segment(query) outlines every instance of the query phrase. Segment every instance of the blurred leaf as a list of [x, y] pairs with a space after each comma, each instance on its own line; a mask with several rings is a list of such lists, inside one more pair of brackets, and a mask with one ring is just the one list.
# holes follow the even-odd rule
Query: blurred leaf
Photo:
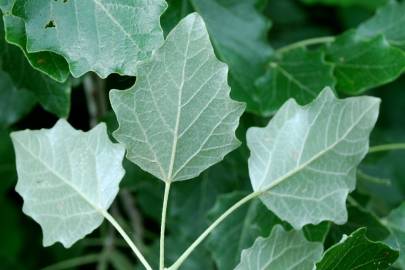
[[357, 166], [367, 153], [369, 141], [368, 137], [377, 119], [380, 100], [372, 97], [358, 97], [342, 99], [337, 99], [331, 89], [325, 88], [315, 101], [305, 106], [300, 106], [292, 99], [286, 102], [265, 128], [250, 128], [247, 133], [247, 140], [251, 155], [248, 162], [250, 179], [254, 190], [258, 194], [265, 205], [279, 217], [291, 224], [294, 228], [299, 229], [308, 224], [317, 224], [327, 219], [341, 225], [347, 221], [347, 215], [345, 201], [348, 193], [355, 189], [355, 176]]
[[316, 225], [310, 224], [304, 226], [302, 230], [307, 240], [314, 242], [324, 242], [326, 237], [330, 230], [331, 224], [330, 222], [325, 221]]
[[118, 186], [125, 172], [121, 165], [124, 154], [124, 148], [120, 145], [111, 143], [106, 134], [106, 128], [105, 124], [100, 124], [87, 133], [75, 130], [64, 120], [59, 120], [52, 129], [35, 131], [26, 130], [12, 133], [12, 138], [16, 154], [18, 181], [16, 190], [24, 199], [23, 211], [41, 225], [44, 236], [43, 243], [45, 247], [60, 241], [65, 247], [69, 247], [101, 225], [108, 209], [118, 192]]
[[371, 38], [378, 35], [383, 34], [388, 41], [391, 45], [399, 47], [405, 50], [405, 2], [399, 2], [395, 0], [394, 1], [390, 0], [388, 4], [378, 10], [375, 16], [365, 22], [361, 24], [357, 31], [357, 34], [362, 37]]
[[[24, 7], [23, 3], [19, 0], [5, 0], [8, 1], [7, 5], [0, 6], [3, 12], [4, 28], [5, 26], [6, 37], [5, 37], [8, 42], [17, 46], [21, 49], [33, 68], [43, 72], [58, 82], [65, 82], [69, 75], [69, 69], [67, 63], [63, 57], [54, 53], [50, 52], [28, 53], [26, 50], [27, 37], [25, 31], [25, 25], [23, 20], [20, 16], [16, 15], [12, 8], [16, 1], [18, 6]], [[19, 10], [19, 12], [24, 14], [24, 10]]]
[[350, 94], [359, 94], [369, 89], [389, 82], [397, 78], [405, 69], [405, 53], [398, 49], [390, 46], [382, 36], [378, 36], [368, 40], [362, 40], [358, 38], [353, 31], [349, 31], [336, 39], [333, 43], [326, 47], [326, 60], [331, 63], [335, 64], [334, 74], [337, 80], [336, 90]]
[[398, 260], [396, 264], [403, 270], [405, 267], [405, 201], [400, 206], [392, 211], [387, 218], [387, 225], [391, 231], [392, 235], [388, 241], [394, 245], [392, 246], [400, 251], [400, 255]]
[[127, 158], [156, 177], [165, 182], [172, 182], [192, 179], [200, 174], [209, 167], [222, 160], [226, 154], [240, 146], [240, 142], [235, 138], [235, 131], [245, 106], [241, 103], [233, 100], [229, 97], [230, 88], [227, 84], [227, 67], [215, 57], [204, 22], [196, 12], [185, 17], [172, 31], [168, 36], [163, 46], [156, 51], [150, 60], [142, 63], [139, 67], [139, 76], [134, 86], [126, 91], [114, 90], [110, 92], [111, 103], [119, 123], [119, 127], [112, 135], [127, 148]]
[[103, 78], [112, 73], [127, 75], [135, 75], [137, 64], [150, 56], [152, 51], [159, 47], [163, 41], [163, 32], [159, 24], [160, 17], [167, 5], [163, 0], [141, 1], [124, 1], [120, 4], [106, 0], [83, 1], [79, 0], [60, 1], [38, 0], [27, 0], [25, 6], [25, 21], [27, 37], [27, 52], [52, 51], [64, 56], [69, 64], [73, 76], [78, 77], [89, 71], [94, 71]]
[[347, 237], [343, 237], [342, 241], [328, 249], [324, 254], [322, 260], [317, 265], [317, 270], [348, 269], [386, 269], [398, 258], [398, 252], [391, 249], [381, 242], [372, 242], [366, 238], [366, 228], [361, 228], [356, 231]]
[[287, 232], [279, 225], [273, 228], [271, 235], [267, 238], [258, 238], [250, 248], [243, 251], [241, 257], [241, 263], [234, 269], [243, 270], [253, 270], [270, 269], [279, 270], [290, 269], [311, 270], [315, 268], [315, 264], [321, 257], [323, 249], [322, 244], [307, 241], [301, 231], [293, 231]]
[[294, 98], [299, 104], [305, 104], [316, 98], [321, 91], [326, 86], [334, 87], [335, 81], [333, 74], [333, 65], [326, 62], [324, 53], [319, 51], [309, 51], [303, 48], [299, 48], [281, 53], [271, 61], [264, 76], [259, 79], [258, 84], [258, 98], [259, 110], [262, 116], [269, 116], [275, 113], [289, 98]]
[[132, 264], [124, 254], [117, 250], [113, 250], [110, 254], [108, 254], [111, 264], [115, 270], [130, 270], [134, 268]]
[[168, 7], [164, 13], [161, 18], [161, 22], [163, 30], [166, 36], [177, 24], [178, 22], [190, 13], [194, 11], [192, 6], [189, 0], [167, 0], [168, 6]]
[[[221, 223], [208, 237], [206, 245], [216, 263], [218, 269], [233, 269], [240, 261], [240, 255], [243, 249], [250, 247], [258, 236], [268, 236], [274, 225], [278, 224], [281, 221], [273, 214], [258, 200], [254, 200], [241, 207]], [[241, 192], [235, 192], [223, 195], [219, 197], [216, 203], [209, 213], [210, 220], [213, 221], [217, 218], [235, 203], [244, 197], [245, 193]]]
[[17, 179], [15, 166], [15, 162], [14, 151], [12, 145], [11, 139], [9, 134], [9, 130], [5, 129], [5, 130], [0, 129], [0, 198], [4, 197], [5, 195], [14, 184]]
[[252, 112], [259, 113], [258, 103], [261, 99], [255, 93], [255, 87], [254, 83], [257, 78], [263, 74], [265, 66], [272, 52], [272, 50], [267, 41], [267, 33], [271, 24], [256, 8], [257, 0], [190, 0], [194, 8], [204, 19], [217, 54], [221, 60], [228, 64], [230, 70], [229, 77], [229, 81], [232, 88], [231, 96], [237, 100], [242, 101], [247, 103], [247, 110]]

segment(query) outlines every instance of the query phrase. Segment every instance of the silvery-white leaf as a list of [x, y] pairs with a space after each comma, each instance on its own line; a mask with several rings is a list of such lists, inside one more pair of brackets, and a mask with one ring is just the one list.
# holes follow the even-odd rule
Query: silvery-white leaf
[[323, 250], [322, 243], [310, 242], [306, 240], [302, 231], [294, 231], [285, 232], [281, 225], [277, 225], [273, 229], [270, 236], [266, 238], [258, 237], [252, 247], [243, 251], [241, 257], [241, 262], [234, 270], [311, 270], [315, 268], [315, 264], [321, 257]]
[[255, 191], [263, 192], [260, 197], [267, 207], [280, 217], [298, 229], [309, 223], [316, 224], [324, 220], [330, 220], [340, 224], [345, 223], [347, 216], [345, 202], [348, 193], [354, 189], [355, 181], [356, 167], [368, 151], [369, 135], [377, 119], [380, 99], [372, 97], [355, 97], [343, 99], [337, 99], [331, 90], [326, 87], [316, 100], [305, 106], [301, 106], [291, 99], [286, 102], [265, 128], [250, 128], [247, 133], [247, 139], [251, 154], [249, 161], [249, 170], [252, 186]]
[[146, 171], [167, 182], [186, 180], [197, 176], [208, 167], [223, 159], [225, 155], [237, 147], [239, 143], [235, 136], [235, 130], [245, 106], [240, 103], [233, 101], [229, 96], [230, 89], [227, 83], [228, 68], [225, 64], [216, 59], [204, 22], [198, 14], [194, 13], [184, 18], [172, 31], [168, 36], [163, 46], [155, 52], [152, 58], [139, 66], [139, 72], [136, 83], [131, 89], [124, 91], [113, 90], [110, 94], [111, 104], [117, 116], [119, 127], [114, 133], [114, 137], [121, 143], [125, 145], [128, 151], [127, 158]]
[[122, 162], [125, 151], [121, 145], [112, 143], [107, 135], [105, 124], [100, 124], [88, 132], [77, 131], [64, 120], [59, 120], [53, 128], [33, 131], [29, 130], [15, 132], [11, 134], [16, 154], [18, 181], [16, 190], [24, 199], [23, 211], [41, 225], [44, 236], [43, 242], [46, 247], [58, 241], [68, 248], [77, 241], [97, 228], [102, 222], [105, 214], [118, 192], [120, 182], [125, 172], [122, 166]]

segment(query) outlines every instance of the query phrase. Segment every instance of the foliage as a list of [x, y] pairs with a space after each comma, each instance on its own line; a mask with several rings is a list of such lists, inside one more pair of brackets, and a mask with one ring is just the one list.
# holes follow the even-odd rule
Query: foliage
[[405, 47], [405, 2], [378, 0], [143, 0], [136, 1], [89, 0], [0, 0], [1, 20], [0, 29], [0, 199], [2, 219], [0, 269], [158, 269], [162, 270], [191, 269], [405, 269], [405, 172], [403, 165], [405, 145], [404, 95]]

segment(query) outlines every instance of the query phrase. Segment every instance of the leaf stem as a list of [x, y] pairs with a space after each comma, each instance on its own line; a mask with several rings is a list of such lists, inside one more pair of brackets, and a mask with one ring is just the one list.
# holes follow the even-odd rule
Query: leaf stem
[[405, 150], [405, 143], [394, 143], [392, 144], [387, 144], [374, 146], [369, 148], [369, 152], [367, 153], [373, 153], [386, 151], [397, 150]]
[[147, 270], [152, 270], [152, 268], [138, 249], [131, 239], [125, 232], [123, 229], [113, 217], [106, 211], [104, 211], [103, 214], [106, 219], [111, 223], [127, 243], [129, 246], [133, 251], [136, 256], [144, 266]]
[[282, 54], [286, 52], [297, 48], [304, 47], [312, 45], [327, 43], [330, 43], [334, 41], [335, 39], [335, 37], [331, 36], [324, 36], [326, 37], [322, 37], [312, 38], [304, 40], [294, 43], [288, 45], [280, 48], [276, 50], [277, 55], [278, 54]]
[[164, 269], [165, 248], [165, 235], [166, 219], [168, 202], [169, 194], [170, 190], [171, 182], [167, 181], [166, 183], [165, 181], [165, 186], [163, 202], [162, 213], [161, 221], [160, 240], [160, 248], [159, 265], [159, 269], [162, 270]]
[[176, 261], [174, 264], [170, 266], [167, 270], [177, 270], [192, 252], [210, 233], [212, 231], [227, 217], [241, 206], [243, 205], [252, 199], [258, 196], [263, 192], [253, 192], [243, 198], [236, 203], [232, 206], [220, 216], [201, 234], [186, 250]]
[[58, 270], [69, 269], [88, 264], [96, 263], [98, 260], [100, 256], [99, 254], [91, 254], [87, 255], [70, 259], [48, 266], [44, 268], [41, 269], [43, 270]]

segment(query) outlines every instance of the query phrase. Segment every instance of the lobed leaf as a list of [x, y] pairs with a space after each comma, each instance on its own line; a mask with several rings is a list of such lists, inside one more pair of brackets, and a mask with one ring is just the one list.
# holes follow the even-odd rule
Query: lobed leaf
[[234, 270], [280, 270], [291, 269], [310, 270], [314, 269], [315, 264], [321, 257], [321, 256], [323, 250], [322, 243], [308, 242], [301, 231], [294, 231], [286, 232], [279, 224], [273, 228], [270, 236], [266, 238], [259, 237], [255, 242], [251, 248], [242, 251], [241, 262]]
[[105, 124], [100, 124], [87, 133], [75, 130], [64, 120], [59, 120], [52, 129], [32, 131], [28, 130], [15, 132], [11, 134], [16, 154], [18, 181], [16, 190], [24, 199], [23, 211], [41, 225], [44, 236], [43, 242], [44, 246], [49, 246], [58, 241], [62, 243], [65, 247], [69, 247], [77, 241], [97, 228], [102, 222], [105, 214], [118, 192], [118, 185], [125, 172], [122, 167], [122, 162], [125, 150], [121, 145], [113, 144], [107, 136]]
[[78, 77], [89, 71], [93, 71], [103, 78], [112, 73], [116, 73], [124, 75], [135, 75], [137, 64], [141, 61], [149, 58], [152, 52], [163, 43], [163, 34], [159, 21], [161, 15], [167, 6], [164, 0], [135, 1], [127, 0], [118, 2], [113, 0], [93, 0], [89, 1], [73, 0], [66, 1], [62, 0], [53, 1], [43, 0], [27, 0], [25, 6], [25, 15], [24, 19], [26, 28], [28, 52], [50, 51], [65, 56], [73, 76]]
[[345, 201], [348, 193], [355, 188], [356, 168], [368, 151], [368, 137], [377, 119], [380, 99], [372, 97], [357, 97], [340, 100], [335, 98], [333, 91], [326, 87], [316, 100], [305, 106], [300, 106], [292, 99], [286, 102], [265, 128], [252, 127], [247, 131], [247, 141], [251, 154], [248, 161], [250, 178], [254, 191], [258, 193], [264, 204], [277, 215], [291, 224], [294, 228], [299, 229], [308, 223], [316, 224], [324, 220], [330, 220], [340, 224], [346, 223], [347, 217]]
[[226, 154], [238, 147], [240, 143], [235, 136], [235, 130], [238, 124], [239, 118], [245, 106], [228, 98], [230, 89], [227, 83], [227, 66], [216, 59], [202, 18], [198, 14], [193, 13], [182, 20], [168, 36], [162, 47], [157, 50], [150, 60], [146, 61], [139, 66], [139, 73], [136, 83], [131, 89], [124, 91], [113, 90], [110, 94], [111, 103], [119, 123], [119, 128], [112, 135], [128, 149], [127, 158], [142, 168], [162, 180], [168, 182], [186, 180], [197, 176], [208, 167], [223, 159]]
[[394, 247], [400, 251], [400, 255], [396, 264], [401, 268], [405, 268], [405, 211], [405, 203], [403, 202], [400, 206], [392, 211], [387, 218], [387, 227], [391, 230], [392, 234], [388, 242], [392, 242]]

